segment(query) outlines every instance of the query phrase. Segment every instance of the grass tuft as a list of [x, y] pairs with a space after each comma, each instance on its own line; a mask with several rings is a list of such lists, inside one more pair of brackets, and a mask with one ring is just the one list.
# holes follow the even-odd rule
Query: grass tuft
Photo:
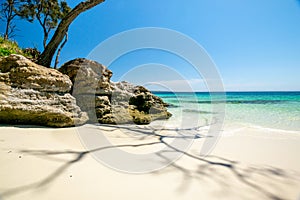
[[36, 48], [26, 48], [24, 49], [20, 48], [16, 41], [6, 40], [4, 38], [0, 36], [0, 57], [9, 56], [7, 55], [14, 54], [19, 54], [24, 56], [32, 60], [32, 61], [36, 61], [40, 53]]

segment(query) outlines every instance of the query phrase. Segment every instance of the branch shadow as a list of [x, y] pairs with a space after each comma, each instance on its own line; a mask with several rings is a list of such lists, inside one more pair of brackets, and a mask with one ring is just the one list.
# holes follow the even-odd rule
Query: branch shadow
[[[20, 150], [21, 153], [27, 154], [51, 160], [62, 162], [62, 164], [55, 170], [39, 180], [30, 184], [8, 189], [0, 194], [4, 197], [10, 196], [40, 187], [47, 186], [56, 179], [67, 169], [71, 166], [83, 160], [87, 155], [95, 152], [113, 148], [125, 148], [130, 147], [135, 148], [162, 144], [169, 149], [156, 152], [156, 155], [162, 159], [167, 163], [172, 163], [162, 172], [164, 173], [170, 171], [183, 174], [183, 180], [178, 190], [183, 192], [189, 184], [189, 180], [193, 179], [198, 180], [208, 178], [212, 180], [222, 187], [230, 187], [227, 183], [227, 177], [223, 176], [223, 174], [218, 173], [218, 169], [221, 168], [228, 170], [235, 179], [246, 187], [251, 189], [261, 194], [265, 199], [278, 200], [285, 199], [280, 195], [257, 183], [253, 177], [257, 175], [263, 176], [272, 181], [278, 179], [289, 181], [294, 178], [285, 170], [269, 166], [268, 167], [262, 166], [251, 166], [241, 167], [240, 163], [236, 161], [213, 155], [202, 157], [197, 155], [177, 148], [166, 141], [166, 139], [171, 139], [196, 140], [212, 136], [207, 136], [200, 133], [199, 134], [201, 127], [196, 127], [181, 129], [156, 128], [149, 126], [130, 126], [124, 125], [116, 127], [109, 125], [103, 125], [99, 126], [93, 126], [93, 128], [106, 131], [113, 132], [117, 129], [121, 129], [126, 134], [130, 135], [134, 134], [140, 142], [149, 137], [157, 139], [153, 142], [145, 142], [137, 144], [130, 144], [114, 145], [96, 148], [91, 150], [81, 151], [65, 150], [61, 151], [45, 150]], [[166, 154], [175, 152], [180, 153], [196, 162], [197, 168], [193, 170], [187, 168], [183, 165], [181, 165], [176, 162], [171, 162]], [[56, 159], [51, 156], [68, 155], [72, 156], [72, 158], [68, 160]], [[159, 132], [163, 130], [167, 132], [171, 131], [177, 134], [163, 134]]]

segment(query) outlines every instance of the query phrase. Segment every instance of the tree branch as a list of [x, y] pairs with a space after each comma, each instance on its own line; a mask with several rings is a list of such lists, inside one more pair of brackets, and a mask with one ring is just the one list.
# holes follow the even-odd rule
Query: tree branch
[[79, 3], [76, 7], [71, 10], [61, 21], [58, 26], [53, 36], [48, 44], [40, 56], [38, 62], [40, 64], [47, 67], [50, 67], [52, 59], [57, 49], [64, 38], [67, 31], [71, 23], [83, 12], [99, 4], [104, 2], [104, 0], [87, 0], [87, 1]]
[[68, 39], [68, 32], [66, 32], [65, 37], [65, 38], [58, 51], [56, 56], [54, 68], [55, 70], [57, 67], [58, 62], [59, 64], [58, 58], [59, 60], [60, 53], [62, 49], [66, 43]]

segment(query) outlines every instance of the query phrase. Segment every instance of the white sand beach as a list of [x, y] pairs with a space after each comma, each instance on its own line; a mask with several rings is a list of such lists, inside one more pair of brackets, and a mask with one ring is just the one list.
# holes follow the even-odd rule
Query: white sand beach
[[[132, 199], [215, 199], [298, 199], [300, 195], [300, 135], [296, 132], [282, 132], [270, 129], [261, 129], [257, 127], [242, 127], [238, 128], [226, 127], [221, 138], [209, 156], [198, 158], [199, 150], [205, 139], [202, 138], [195, 140], [189, 151], [178, 160], [165, 168], [151, 173], [133, 174], [117, 171], [106, 166], [97, 161], [90, 153], [80, 154], [85, 151], [76, 131], [77, 127], [60, 129], [28, 126], [1, 126], [0, 131], [0, 199], [17, 200], [71, 199], [75, 200], [90, 199]], [[148, 137], [141, 139], [119, 129], [98, 126], [93, 128], [101, 129], [101, 133], [108, 137], [114, 145], [139, 144], [156, 141], [156, 137]], [[156, 150], [165, 144], [156, 144], [154, 145], [123, 147], [127, 152], [144, 152]]]
[[300, 23], [300, 0], [230, 1], [160, 1], [50, 0], [1, 0], [0, 7], [0, 200], [300, 200]]

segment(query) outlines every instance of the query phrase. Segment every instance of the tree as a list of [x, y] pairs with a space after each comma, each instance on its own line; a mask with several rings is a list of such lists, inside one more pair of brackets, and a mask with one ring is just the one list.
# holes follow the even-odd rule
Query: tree
[[92, 8], [97, 5], [104, 2], [106, 0], [87, 0], [85, 1], [80, 3], [71, 10], [60, 22], [53, 36], [50, 41], [46, 46], [44, 50], [40, 56], [38, 62], [38, 64], [40, 64], [47, 67], [50, 67], [53, 57], [59, 46], [66, 36], [69, 27], [72, 22], [83, 12], [87, 10]]
[[26, 19], [30, 22], [32, 22], [36, 19], [42, 27], [44, 36], [43, 40], [43, 44], [44, 48], [46, 47], [48, 38], [51, 31], [52, 30], [56, 28], [59, 21], [71, 10], [70, 8], [65, 1], [51, 0], [20, 0], [22, 3], [18, 11], [18, 15], [22, 18]]
[[56, 69], [59, 62], [58, 60], [60, 55], [60, 53], [62, 49], [66, 43], [68, 39], [68, 30], [65, 35], [65, 39], [64, 40], [60, 46], [57, 52], [56, 59], [55, 60], [54, 69]]
[[7, 0], [1, 4], [1, 14], [0, 18], [4, 21], [6, 25], [5, 29], [4, 38], [6, 40], [13, 37], [16, 29], [16, 27], [13, 23], [14, 18], [17, 16], [16, 9], [17, 6], [19, 2], [16, 0]]

